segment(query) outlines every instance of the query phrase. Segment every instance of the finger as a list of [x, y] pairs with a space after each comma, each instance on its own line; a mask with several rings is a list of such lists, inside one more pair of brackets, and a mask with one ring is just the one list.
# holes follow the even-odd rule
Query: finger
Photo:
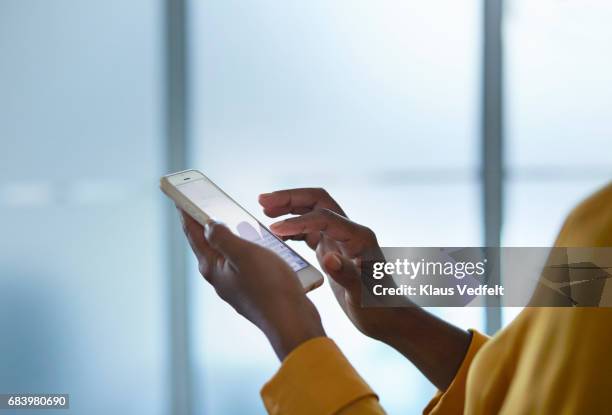
[[206, 227], [205, 232], [205, 236], [207, 241], [210, 246], [218, 251], [228, 260], [233, 263], [239, 265], [245, 261], [243, 260], [250, 258], [254, 251], [259, 250], [259, 246], [238, 236], [233, 233], [224, 225], [214, 222], [209, 222]]
[[355, 223], [338, 214], [327, 209], [319, 209], [300, 216], [291, 218], [272, 224], [269, 228], [276, 234], [282, 236], [289, 236], [319, 232], [338, 242], [347, 242], [351, 239], [354, 239], [362, 233], [362, 226]]
[[289, 241], [287, 240], [296, 241], [302, 241], [306, 243], [312, 250], [316, 249], [321, 238], [319, 233], [312, 233], [308, 234], [292, 235], [287, 236], [283, 236], [277, 235], [277, 237], [284, 241]]
[[360, 269], [354, 261], [344, 256], [334, 252], [326, 254], [323, 258], [322, 265], [327, 274], [339, 285], [343, 287], [350, 296], [352, 301], [359, 303], [361, 290], [360, 275]]
[[279, 236], [280, 239], [284, 241], [292, 240], [293, 241], [303, 241], [306, 239], [306, 235], [301, 234], [299, 235], [295, 235]]
[[261, 194], [259, 197], [259, 202], [264, 209], [264, 213], [270, 217], [276, 217], [290, 213], [295, 214], [303, 214], [311, 211], [317, 208], [326, 208], [343, 215], [345, 214], [340, 207], [323, 188], [299, 188], [295, 189], [284, 190]]
[[193, 219], [190, 215], [179, 209], [182, 225], [188, 241], [199, 263], [199, 269], [202, 275], [208, 280], [211, 268], [215, 265], [217, 254], [207, 241], [204, 234], [204, 229], [202, 225]]
[[204, 227], [190, 216], [190, 215], [179, 209], [180, 216], [184, 231], [188, 241], [194, 253], [199, 260], [200, 256], [205, 255], [211, 248], [205, 238], [204, 233]]

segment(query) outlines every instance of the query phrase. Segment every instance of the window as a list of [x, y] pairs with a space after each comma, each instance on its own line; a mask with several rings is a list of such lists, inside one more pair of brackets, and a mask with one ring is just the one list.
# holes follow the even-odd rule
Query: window
[[0, 7], [0, 91], [0, 139], [2, 143], [0, 186], [0, 315], [0, 392], [70, 393], [70, 411], [59, 412], [92, 415], [112, 414], [163, 414], [166, 406], [165, 292], [161, 197], [154, 186], [162, 170], [160, 125], [161, 95], [158, 72], [160, 43], [158, 10], [153, 2], [3, 1]]
[[[269, 223], [261, 214], [255, 198], [259, 192], [292, 187], [325, 186], [353, 219], [374, 229], [382, 245], [390, 246], [456, 246], [481, 244], [480, 183], [476, 174], [479, 164], [478, 93], [480, 13], [478, 1], [395, 2], [391, 1], [295, 2], [214, 0], [190, 3], [192, 161], [247, 208]], [[200, 278], [194, 277], [192, 319], [197, 413], [264, 413], [258, 390], [279, 366], [264, 337], [219, 300]], [[435, 390], [406, 359], [382, 344], [365, 338], [354, 329], [338, 307], [327, 285], [310, 294], [322, 315], [324, 325], [368, 382], [380, 393], [383, 404], [390, 413], [414, 413], [421, 410]], [[463, 327], [483, 328], [483, 309], [434, 310]], [[300, 245], [293, 245], [314, 264], [314, 256]]]
[[[510, 0], [506, 6], [505, 36], [506, 86], [505, 102], [507, 111], [506, 147], [508, 170], [506, 189], [503, 244], [511, 246], [551, 246], [566, 215], [582, 199], [608, 182], [612, 176], [612, 121], [609, 104], [612, 100], [612, 57], [607, 51], [612, 41], [612, 6], [598, 1], [547, 1]], [[505, 309], [503, 323], [509, 323], [518, 309]]]

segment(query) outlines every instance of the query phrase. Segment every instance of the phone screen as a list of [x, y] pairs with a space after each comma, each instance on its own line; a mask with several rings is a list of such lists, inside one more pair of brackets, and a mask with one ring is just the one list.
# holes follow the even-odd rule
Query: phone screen
[[207, 179], [203, 178], [178, 184], [176, 188], [191, 200], [209, 216], [216, 221], [224, 224], [235, 233], [243, 238], [258, 244], [275, 252], [289, 264], [295, 272], [307, 267], [308, 263], [289, 247], [275, 236]]

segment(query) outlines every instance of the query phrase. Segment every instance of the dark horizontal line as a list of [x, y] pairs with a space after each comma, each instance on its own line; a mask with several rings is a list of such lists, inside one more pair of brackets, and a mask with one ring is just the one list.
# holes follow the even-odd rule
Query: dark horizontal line
[[551, 268], [570, 269], [597, 269], [601, 270], [612, 269], [612, 267], [601, 267], [596, 265], [590, 266], [576, 266], [561, 264], [563, 265], [551, 265], [547, 267]]

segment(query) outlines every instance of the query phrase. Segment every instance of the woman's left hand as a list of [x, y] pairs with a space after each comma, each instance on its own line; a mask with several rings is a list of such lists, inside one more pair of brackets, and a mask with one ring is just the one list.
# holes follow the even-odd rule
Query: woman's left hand
[[314, 305], [307, 297], [296, 273], [276, 253], [233, 234], [226, 226], [213, 222], [207, 224], [206, 229], [187, 214], [181, 211], [181, 216], [184, 231], [198, 261], [200, 273], [215, 289], [218, 295], [238, 312], [262, 330], [272, 345], [279, 359], [283, 360], [288, 353], [303, 342], [315, 337], [325, 336], [319, 315]]

